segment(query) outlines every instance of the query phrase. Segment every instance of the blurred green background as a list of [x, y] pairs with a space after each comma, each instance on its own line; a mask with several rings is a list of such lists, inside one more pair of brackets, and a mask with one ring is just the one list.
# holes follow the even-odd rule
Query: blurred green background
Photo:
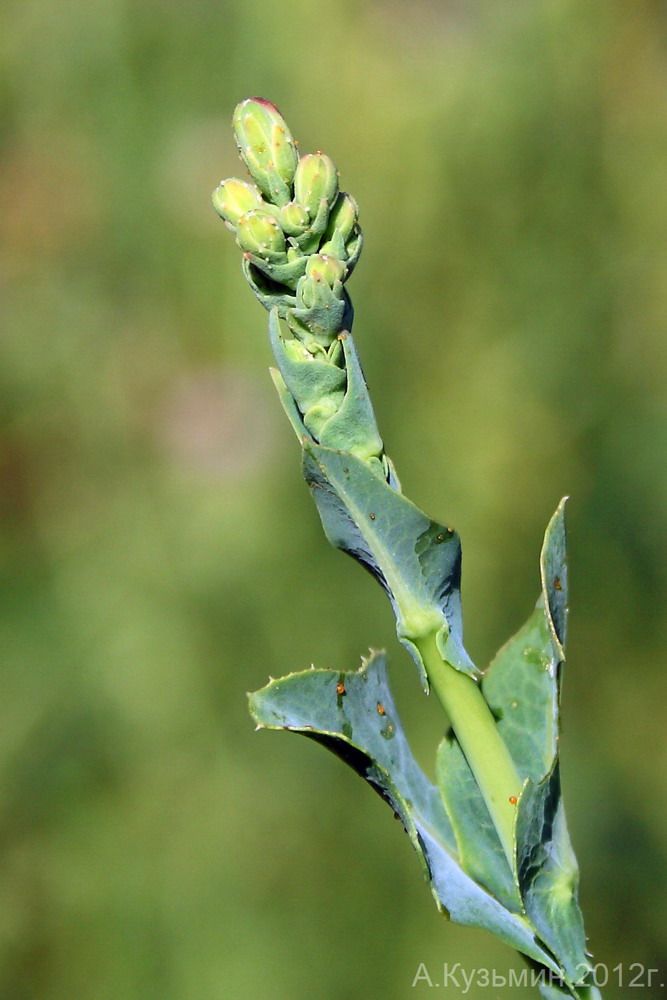
[[[564, 778], [588, 932], [597, 961], [622, 968], [627, 988], [608, 987], [605, 998], [626, 996], [632, 963], [662, 970], [641, 996], [662, 997], [667, 983], [666, 677], [667, 521], [667, 15], [664, 3], [645, 0], [330, 0], [142, 2], [138, 0], [9, 0], [3, 6], [1, 108], [1, 490], [0, 995], [5, 1000], [201, 1000], [402, 998], [428, 993], [413, 981], [422, 961], [437, 982], [444, 962], [506, 973], [522, 964], [488, 935], [446, 924], [437, 913], [404, 834], [379, 799], [320, 748], [292, 737], [253, 733], [244, 694], [274, 676], [310, 665], [352, 669], [369, 646], [388, 648], [407, 725], [426, 768], [442, 723], [395, 639], [390, 607], [369, 577], [327, 545], [300, 473], [298, 448], [271, 387], [265, 314], [241, 279], [238, 250], [209, 205], [219, 178], [241, 172], [228, 122], [236, 101], [257, 94], [277, 102], [305, 150], [327, 150], [360, 204], [367, 245], [350, 287], [356, 307], [356, 333], [385, 440], [411, 499], [462, 532], [467, 646], [481, 665], [524, 619], [537, 596], [541, 534], [561, 495], [568, 492], [572, 613], [564, 702]], [[525, 997], [530, 990], [472, 987], [468, 997]]]

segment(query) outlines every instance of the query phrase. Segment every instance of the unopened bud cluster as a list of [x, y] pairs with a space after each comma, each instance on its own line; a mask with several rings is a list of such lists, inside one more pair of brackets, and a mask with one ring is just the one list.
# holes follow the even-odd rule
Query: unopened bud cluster
[[242, 101], [234, 112], [233, 127], [241, 157], [250, 172], [251, 182], [234, 178], [223, 181], [213, 193], [213, 204], [243, 251], [243, 271], [256, 296], [270, 312], [269, 333], [277, 368], [273, 374], [288, 415], [302, 443], [307, 438], [327, 448], [348, 452], [368, 465], [375, 475], [398, 488], [396, 476], [384, 451], [351, 333], [353, 309], [344, 285], [359, 258], [362, 243], [357, 206], [351, 196], [339, 190], [338, 172], [330, 157], [320, 152], [299, 156], [291, 132], [273, 104], [258, 98]]
[[243, 254], [244, 272], [254, 292], [267, 309], [277, 307], [281, 317], [287, 321], [294, 335], [308, 346], [328, 349], [340, 332], [351, 325], [351, 303], [343, 287], [360, 254], [362, 242], [357, 206], [351, 196], [339, 190], [338, 173], [332, 159], [320, 152], [299, 156], [293, 137], [276, 107], [265, 99], [253, 98], [242, 101], [234, 110], [233, 127], [238, 149], [254, 183], [233, 178], [223, 181], [213, 193], [213, 206], [234, 234]]

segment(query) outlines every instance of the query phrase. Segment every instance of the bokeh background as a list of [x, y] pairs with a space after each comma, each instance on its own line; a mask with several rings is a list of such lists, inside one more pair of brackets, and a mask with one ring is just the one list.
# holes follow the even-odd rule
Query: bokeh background
[[[386, 0], [104, 1], [9, 0], [3, 5], [0, 190], [2, 334], [0, 340], [2, 570], [0, 708], [0, 996], [5, 1000], [200, 1000], [401, 998], [428, 993], [425, 981], [412, 985], [421, 962], [437, 982], [444, 962], [507, 973], [522, 964], [488, 935], [446, 924], [438, 915], [406, 838], [384, 805], [339, 762], [303, 739], [252, 731], [244, 694], [274, 676], [310, 665], [352, 669], [369, 646], [388, 648], [405, 720], [426, 769], [443, 723], [394, 637], [392, 616], [378, 587], [350, 561], [327, 547], [300, 472], [298, 449], [269, 382], [265, 315], [244, 284], [234, 241], [210, 208], [210, 192], [221, 178], [241, 172], [228, 123], [236, 101], [259, 94], [278, 103], [305, 151], [322, 148], [333, 156], [361, 209], [367, 245], [350, 287], [356, 305], [356, 333], [384, 437], [409, 497], [463, 535], [465, 629], [472, 656], [482, 665], [527, 615], [537, 595], [541, 534], [561, 495], [568, 493], [572, 612], [564, 702], [564, 778], [590, 944], [609, 971], [619, 998], [642, 967], [662, 969], [640, 995], [657, 998], [667, 980], [666, 678], [667, 642], [667, 18], [665, 4], [648, 0]], [[470, 987], [468, 997], [528, 997], [530, 990]]]

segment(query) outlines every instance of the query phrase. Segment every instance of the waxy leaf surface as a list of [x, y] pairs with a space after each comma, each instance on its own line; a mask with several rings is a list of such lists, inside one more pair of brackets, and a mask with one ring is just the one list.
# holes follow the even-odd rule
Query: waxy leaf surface
[[420, 657], [411, 639], [421, 631], [437, 630], [441, 652], [454, 667], [474, 676], [478, 674], [463, 647], [460, 589], [461, 553], [459, 537], [453, 530], [431, 520], [404, 496], [396, 491], [364, 462], [349, 453], [322, 447], [311, 441], [303, 441], [304, 475], [311, 488], [327, 537], [332, 544], [351, 555], [365, 566], [381, 584], [390, 598], [397, 621], [397, 634], [421, 667]]
[[587, 965], [583, 921], [577, 898], [578, 870], [567, 829], [561, 793], [558, 763], [559, 689], [564, 654], [567, 608], [567, 573], [563, 500], [547, 527], [541, 555], [542, 594], [533, 613], [524, 626], [498, 653], [482, 682], [483, 694], [498, 719], [498, 725], [521, 776], [526, 782], [518, 803], [515, 835], [516, 873], [525, 910], [542, 941], [548, 946], [562, 966], [570, 983], [576, 982]]
[[455, 833], [460, 863], [466, 872], [478, 882], [484, 886], [512, 912], [521, 912], [523, 908], [516, 883], [488, 809], [467, 761], [454, 734], [450, 733], [441, 743], [437, 755], [436, 776], [448, 817]]
[[422, 773], [410, 750], [388, 685], [384, 656], [376, 654], [358, 671], [346, 672], [310, 670], [277, 680], [250, 696], [251, 713], [260, 727], [296, 731], [323, 744], [348, 763], [386, 799], [401, 821], [422, 863], [438, 905], [456, 922], [490, 930], [511, 946], [558, 972], [557, 967], [547, 952], [541, 948], [525, 918], [510, 911], [462, 870], [458, 861], [455, 837], [436, 786]]

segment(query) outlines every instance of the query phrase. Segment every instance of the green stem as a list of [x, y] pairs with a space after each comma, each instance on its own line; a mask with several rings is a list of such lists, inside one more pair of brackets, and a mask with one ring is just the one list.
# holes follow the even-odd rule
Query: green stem
[[472, 677], [456, 669], [443, 659], [436, 644], [435, 633], [415, 642], [423, 660], [430, 684], [441, 702], [482, 794], [510, 865], [514, 868], [514, 824], [516, 812], [516, 800], [520, 794], [523, 784], [493, 716], [478, 685]]

